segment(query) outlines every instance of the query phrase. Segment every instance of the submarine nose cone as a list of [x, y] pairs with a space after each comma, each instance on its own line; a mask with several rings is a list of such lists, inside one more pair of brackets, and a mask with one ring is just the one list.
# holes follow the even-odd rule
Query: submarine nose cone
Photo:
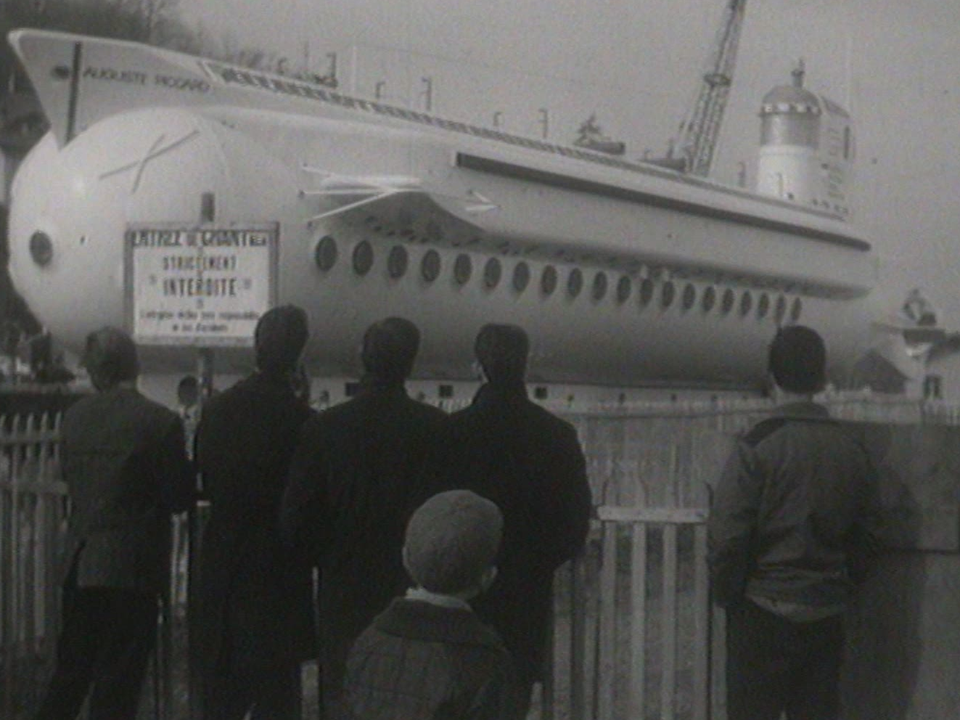
[[296, 199], [296, 188], [290, 173], [247, 136], [210, 119], [183, 110], [154, 108], [111, 116], [94, 125], [60, 149], [52, 135], [45, 136], [22, 163], [12, 190], [9, 235], [11, 273], [17, 288], [39, 319], [59, 340], [72, 347], [80, 347], [87, 332], [104, 324], [125, 325], [124, 275], [125, 232], [131, 225], [180, 223], [186, 226], [199, 223], [203, 194], [215, 193], [218, 222], [263, 218], [281, 220], [282, 206]]

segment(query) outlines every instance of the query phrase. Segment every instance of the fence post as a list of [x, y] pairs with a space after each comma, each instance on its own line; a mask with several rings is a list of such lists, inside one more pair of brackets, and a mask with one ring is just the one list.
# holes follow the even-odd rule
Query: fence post
[[[15, 590], [13, 582], [13, 566], [16, 555], [14, 549], [15, 534], [4, 532], [0, 537], [0, 658], [3, 662], [2, 697], [2, 705], [3, 717], [13, 717], [14, 676], [12, 655], [13, 651], [12, 635], [13, 629], [13, 618], [12, 601]], [[3, 452], [0, 458], [3, 473], [0, 477], [0, 529], [12, 528], [14, 512], [12, 506], [12, 459], [5, 443], [1, 445]], [[5, 439], [6, 429], [0, 426], [0, 438]]]

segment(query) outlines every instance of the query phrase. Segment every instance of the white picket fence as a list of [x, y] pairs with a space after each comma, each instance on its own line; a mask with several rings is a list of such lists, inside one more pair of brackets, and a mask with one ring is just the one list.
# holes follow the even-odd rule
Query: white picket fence
[[[586, 554], [558, 573], [552, 662], [541, 705], [541, 717], [572, 720], [657, 717], [666, 720], [724, 718], [722, 699], [722, 618], [710, 608], [707, 580], [705, 522], [709, 501], [708, 484], [714, 479], [736, 433], [770, 411], [770, 402], [758, 401], [653, 404], [562, 413], [576, 425], [586, 452], [597, 514]], [[66, 488], [58, 479], [58, 418], [53, 416], [0, 418], [0, 717], [17, 718], [36, 703], [50, 666], [59, 620], [58, 553], [68, 506]], [[173, 626], [184, 621], [188, 543], [184, 524], [176, 523], [174, 545], [173, 606], [162, 624], [153, 709], [159, 716], [176, 717], [172, 686], [183, 673], [183, 652], [174, 653]], [[958, 423], [958, 409], [896, 399], [880, 400], [866, 396], [827, 398], [835, 416], [881, 422]]]

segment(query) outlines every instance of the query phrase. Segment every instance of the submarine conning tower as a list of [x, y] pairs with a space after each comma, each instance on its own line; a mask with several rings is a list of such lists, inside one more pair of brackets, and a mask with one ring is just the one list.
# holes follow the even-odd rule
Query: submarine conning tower
[[851, 177], [854, 152], [852, 121], [847, 111], [838, 104], [803, 87], [805, 73], [802, 59], [792, 73], [793, 84], [777, 86], [763, 98], [760, 112], [761, 136], [757, 177], [757, 192], [818, 209], [846, 219], [851, 215], [848, 184]]

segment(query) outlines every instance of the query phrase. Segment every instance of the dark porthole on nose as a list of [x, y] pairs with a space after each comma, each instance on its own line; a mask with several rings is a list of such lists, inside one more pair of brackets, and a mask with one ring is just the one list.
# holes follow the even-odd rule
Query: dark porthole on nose
[[46, 266], [52, 261], [53, 255], [53, 244], [51, 238], [45, 232], [37, 231], [32, 234], [29, 243], [29, 248], [30, 254], [33, 260], [37, 265], [42, 267]]

